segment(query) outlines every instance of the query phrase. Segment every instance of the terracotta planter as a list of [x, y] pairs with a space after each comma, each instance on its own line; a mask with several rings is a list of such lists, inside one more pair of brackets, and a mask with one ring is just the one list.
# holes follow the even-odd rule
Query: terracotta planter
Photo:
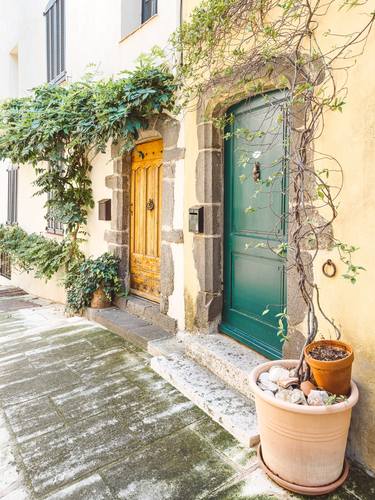
[[[319, 387], [335, 395], [348, 395], [350, 392], [352, 365], [354, 358], [353, 350], [351, 346], [341, 341], [333, 340], [320, 340], [312, 343], [305, 347], [305, 357], [306, 361], [310, 367], [316, 383]], [[322, 361], [312, 358], [309, 353], [314, 347], [323, 346], [321, 345], [327, 346], [340, 347], [347, 351], [349, 354], [346, 358], [333, 361]]]
[[292, 491], [313, 495], [324, 494], [337, 488], [345, 479], [344, 458], [351, 417], [352, 407], [358, 402], [358, 390], [356, 384], [352, 381], [351, 388], [351, 393], [347, 401], [329, 406], [317, 406], [297, 405], [279, 400], [266, 394], [256, 384], [260, 373], [267, 371], [274, 365], [280, 365], [289, 369], [294, 368], [299, 361], [294, 360], [271, 361], [257, 367], [250, 373], [250, 384], [255, 397], [256, 406], [260, 436], [262, 460], [269, 471], [269, 475], [275, 480]]
[[93, 294], [91, 302], [91, 308], [97, 309], [101, 309], [110, 307], [111, 303], [107, 298], [102, 288], [98, 288]]

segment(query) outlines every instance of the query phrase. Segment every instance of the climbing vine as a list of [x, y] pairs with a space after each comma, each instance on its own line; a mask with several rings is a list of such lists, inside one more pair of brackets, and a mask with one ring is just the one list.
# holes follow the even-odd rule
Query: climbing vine
[[70, 252], [68, 240], [58, 241], [43, 236], [35, 233], [29, 234], [21, 228], [17, 226], [0, 226], [0, 251], [8, 254], [11, 256], [13, 264], [17, 266], [20, 270], [28, 272], [34, 271], [37, 278], [49, 279], [63, 267]]
[[[65, 225], [66, 237], [61, 245], [46, 239], [45, 248], [61, 250], [66, 269], [74, 276], [83, 257], [79, 245], [85, 234], [88, 213], [94, 206], [90, 175], [93, 160], [97, 154], [105, 152], [109, 142], [120, 143], [123, 152], [131, 149], [138, 137], [140, 129], [147, 129], [149, 122], [156, 114], [173, 110], [176, 84], [167, 64], [163, 60], [161, 51], [155, 48], [149, 55], [140, 57], [134, 71], [126, 71], [113, 78], [97, 79], [94, 73], [89, 74], [81, 81], [61, 85], [45, 84], [34, 89], [30, 96], [8, 100], [0, 105], [0, 159], [8, 159], [17, 164], [32, 164], [36, 173], [36, 195], [45, 195], [48, 217], [55, 217]], [[50, 278], [56, 268], [55, 264], [36, 265], [38, 275]], [[13, 230], [13, 236], [25, 238], [20, 230]], [[26, 262], [22, 256], [16, 256], [15, 260], [22, 265]], [[41, 243], [42, 238], [31, 235], [31, 239]], [[73, 278], [68, 276], [68, 286]]]
[[[278, 245], [272, 246], [269, 242], [257, 243], [286, 258], [286, 267], [297, 271], [299, 292], [306, 306], [307, 344], [313, 341], [319, 330], [319, 318], [326, 320], [340, 338], [341, 333], [334, 320], [326, 314], [320, 300], [320, 291], [312, 273], [312, 265], [321, 248], [336, 249], [347, 268], [344, 277], [354, 284], [363, 267], [355, 265], [352, 258], [356, 248], [337, 239], [333, 234], [332, 225], [338, 214], [339, 197], [343, 181], [342, 167], [334, 156], [317, 150], [317, 142], [323, 135], [327, 113], [343, 113], [347, 100], [347, 80], [350, 69], [366, 48], [366, 43], [375, 20], [374, 5], [366, 0], [234, 0], [203, 0], [172, 38], [175, 49], [184, 55], [178, 73], [182, 91], [179, 99], [185, 107], [196, 106], [208, 110], [215, 107], [215, 103], [234, 102], [249, 96], [261, 96], [271, 109], [263, 125], [267, 130], [251, 130], [246, 127], [231, 128], [234, 116], [222, 114], [213, 118], [217, 126], [223, 129], [224, 140], [234, 136], [238, 139], [242, 182], [253, 182], [257, 158], [271, 150], [273, 141], [280, 140], [279, 127], [288, 131], [288, 140], [282, 156], [256, 182], [258, 186], [244, 211], [250, 218], [257, 209], [254, 198], [268, 199], [268, 206], [272, 206], [275, 194], [289, 198], [288, 207], [280, 222], [288, 227], [288, 242], [277, 233], [272, 240], [278, 239]], [[280, 338], [285, 341], [289, 318], [287, 312], [283, 307], [277, 317]], [[285, 99], [272, 100], [269, 93], [271, 89], [284, 89]], [[307, 378], [308, 374], [304, 369], [302, 353], [298, 371], [301, 378]], [[264, 315], [269, 314], [269, 307], [265, 304]]]

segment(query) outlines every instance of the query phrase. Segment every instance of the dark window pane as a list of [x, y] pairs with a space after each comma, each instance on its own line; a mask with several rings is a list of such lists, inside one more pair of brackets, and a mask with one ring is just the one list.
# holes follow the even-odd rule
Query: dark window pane
[[8, 254], [4, 252], [0, 252], [0, 275], [1, 275], [8, 279], [11, 279], [11, 262], [9, 254]]
[[49, 82], [58, 83], [64, 80], [65, 76], [65, 9], [64, 0], [50, 0], [44, 13], [46, 20], [46, 31], [47, 53], [47, 79]]
[[146, 21], [151, 17], [157, 13], [157, 0], [142, 0], [142, 24]]
[[18, 167], [14, 166], [10, 166], [8, 169], [8, 186], [7, 209], [7, 224], [11, 225], [17, 223], [17, 203], [18, 181]]

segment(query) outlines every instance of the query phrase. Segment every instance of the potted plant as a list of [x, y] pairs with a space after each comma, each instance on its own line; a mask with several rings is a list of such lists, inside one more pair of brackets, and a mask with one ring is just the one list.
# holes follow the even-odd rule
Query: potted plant
[[69, 310], [75, 313], [80, 312], [86, 307], [101, 308], [105, 308], [110, 306], [115, 295], [122, 294], [122, 288], [121, 281], [118, 274], [119, 261], [116, 257], [109, 253], [105, 253], [96, 259], [91, 258], [84, 260], [79, 266], [78, 270], [73, 270], [69, 279], [69, 283], [66, 285], [67, 289], [67, 300]]
[[338, 397], [310, 386], [311, 382], [302, 384], [303, 392], [297, 377], [294, 376], [299, 360], [280, 360], [261, 364], [253, 370], [250, 376], [250, 384], [255, 397], [260, 437], [260, 444], [258, 452], [259, 460], [264, 470], [272, 479], [283, 487], [297, 493], [307, 495], [322, 495], [334, 491], [346, 480], [349, 469], [345, 459], [345, 453], [352, 409], [358, 400], [358, 390], [356, 384], [352, 381], [350, 395], [346, 398]]

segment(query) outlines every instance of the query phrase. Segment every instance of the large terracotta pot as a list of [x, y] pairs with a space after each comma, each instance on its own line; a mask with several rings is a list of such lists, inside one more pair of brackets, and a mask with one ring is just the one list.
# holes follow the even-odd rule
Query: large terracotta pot
[[[348, 344], [341, 341], [333, 340], [319, 340], [311, 343], [305, 347], [305, 357], [306, 361], [310, 367], [317, 386], [335, 395], [346, 395], [350, 394], [351, 380], [352, 364], [354, 360], [353, 348]], [[347, 357], [339, 360], [331, 361], [323, 361], [317, 360], [310, 356], [310, 350], [320, 346], [326, 346], [339, 347], [343, 349], [348, 353]]]
[[[316, 406], [298, 405], [276, 399], [268, 395], [257, 386], [257, 381], [261, 373], [267, 371], [274, 365], [280, 365], [289, 369], [294, 368], [299, 363], [295, 360], [283, 360], [264, 363], [253, 370], [250, 375], [250, 384], [255, 397], [256, 406], [260, 436], [262, 457], [265, 464], [274, 475], [282, 480], [280, 484], [294, 491], [304, 492], [306, 494], [321, 494], [331, 490], [322, 488], [327, 485], [333, 484], [343, 475], [345, 454], [347, 440], [351, 417], [352, 407], [358, 402], [358, 390], [356, 384], [352, 381], [351, 388], [351, 393], [347, 401], [329, 406]], [[299, 485], [303, 488], [293, 488]]]
[[110, 307], [111, 303], [107, 298], [102, 288], [98, 288], [93, 294], [91, 301], [91, 308], [96, 309], [101, 309]]

